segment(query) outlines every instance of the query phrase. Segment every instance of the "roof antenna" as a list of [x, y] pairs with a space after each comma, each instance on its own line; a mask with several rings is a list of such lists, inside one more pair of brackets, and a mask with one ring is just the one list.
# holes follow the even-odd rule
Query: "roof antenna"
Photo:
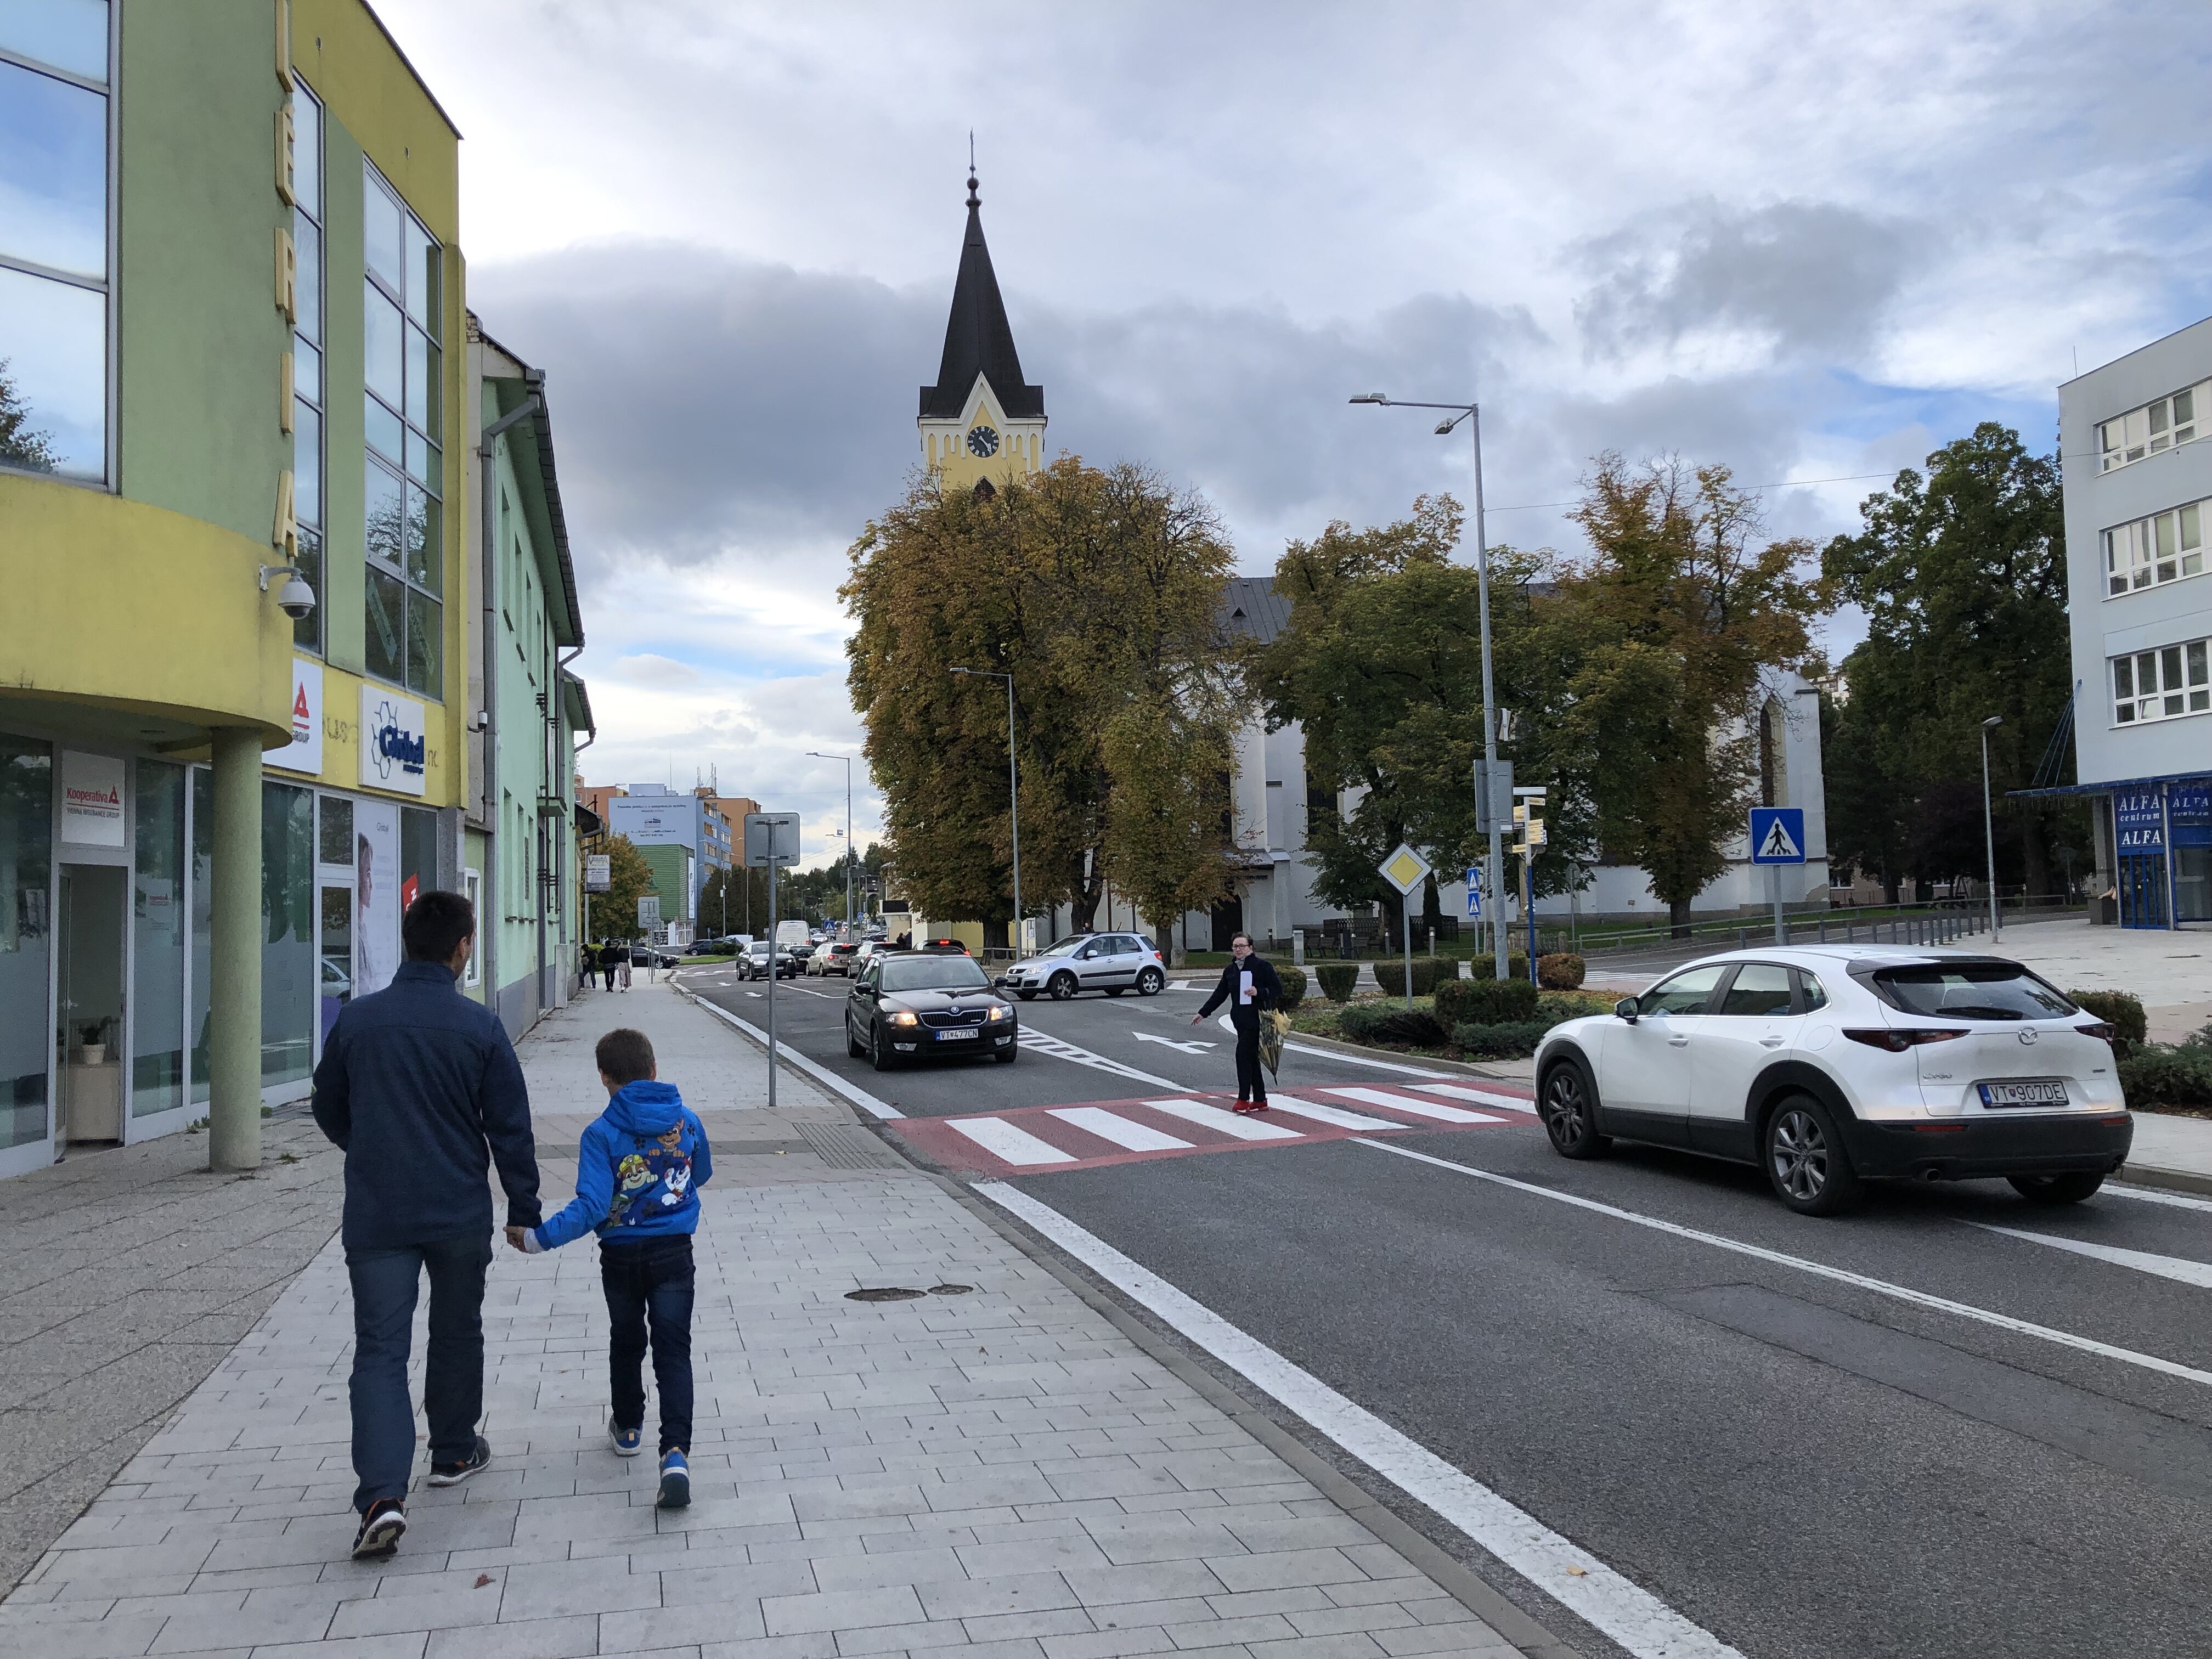
[[966, 204], [972, 209], [980, 206], [975, 153], [975, 135], [971, 129], [969, 136], [970, 161], [967, 183], [969, 194]]

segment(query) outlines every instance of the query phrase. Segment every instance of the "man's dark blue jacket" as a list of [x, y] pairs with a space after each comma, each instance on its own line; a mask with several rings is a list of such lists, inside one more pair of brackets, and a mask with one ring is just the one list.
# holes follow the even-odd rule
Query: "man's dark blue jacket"
[[359, 998], [340, 1010], [314, 1074], [313, 1115], [325, 1135], [346, 1152], [343, 1238], [347, 1248], [380, 1249], [491, 1233], [493, 1225], [488, 1166], [495, 1158], [508, 1201], [507, 1224], [534, 1226], [542, 1220], [533, 1136], [524, 1079], [511, 1042], [496, 1015], [459, 993], [452, 971], [440, 963], [408, 961], [386, 989]]

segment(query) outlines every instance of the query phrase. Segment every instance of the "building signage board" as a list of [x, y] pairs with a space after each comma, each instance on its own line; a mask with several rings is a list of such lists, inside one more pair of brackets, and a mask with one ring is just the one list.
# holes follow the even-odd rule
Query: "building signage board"
[[2212, 779], [2199, 778], [2176, 783], [2169, 787], [2168, 811], [2172, 837], [2177, 848], [2212, 846]]
[[2156, 787], [2116, 790], [2112, 797], [2118, 853], [2124, 856], [2162, 853], [2165, 848], [2165, 802]]
[[392, 981], [401, 957], [401, 922], [404, 911], [399, 843], [399, 808], [386, 803], [357, 802], [353, 813], [356, 844], [354, 902], [352, 994], [356, 998], [385, 989]]
[[359, 781], [362, 787], [421, 797], [427, 793], [425, 704], [382, 685], [365, 683], [361, 689], [359, 740]]
[[590, 854], [584, 860], [584, 884], [586, 891], [591, 893], [605, 893], [611, 890], [611, 854]]
[[65, 750], [62, 758], [61, 840], [76, 845], [119, 848], [125, 846], [124, 800], [125, 763], [121, 758]]
[[324, 766], [324, 674], [322, 664], [295, 657], [293, 663], [290, 720], [292, 743], [288, 748], [268, 752], [264, 758], [269, 766], [319, 776]]
[[691, 815], [687, 804], [672, 802], [665, 805], [641, 805], [624, 799], [609, 802], [611, 826], [636, 845], [690, 845]]

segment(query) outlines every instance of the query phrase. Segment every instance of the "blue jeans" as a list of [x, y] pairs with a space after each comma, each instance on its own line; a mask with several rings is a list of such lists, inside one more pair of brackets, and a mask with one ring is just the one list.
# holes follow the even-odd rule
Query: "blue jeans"
[[680, 1234], [617, 1244], [601, 1243], [599, 1258], [611, 1324], [610, 1362], [611, 1412], [617, 1428], [642, 1428], [645, 1409], [642, 1365], [649, 1341], [659, 1401], [659, 1452], [690, 1448], [692, 1437], [694, 1392], [690, 1358], [690, 1322], [696, 1291], [691, 1236]]
[[356, 1510], [365, 1513], [377, 1499], [406, 1497], [415, 1449], [414, 1415], [407, 1380], [412, 1322], [422, 1271], [428, 1270], [430, 1291], [424, 1403], [433, 1462], [459, 1462], [472, 1452], [483, 1408], [483, 1297], [492, 1249], [489, 1236], [470, 1236], [397, 1248], [346, 1250], [355, 1307], [356, 1351], [349, 1383]]

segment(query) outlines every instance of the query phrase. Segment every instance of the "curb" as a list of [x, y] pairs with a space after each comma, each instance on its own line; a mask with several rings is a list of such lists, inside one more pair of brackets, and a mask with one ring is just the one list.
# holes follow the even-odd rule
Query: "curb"
[[2212, 1197], [2212, 1175], [2127, 1163], [2116, 1174], [2118, 1179], [2136, 1184]]

